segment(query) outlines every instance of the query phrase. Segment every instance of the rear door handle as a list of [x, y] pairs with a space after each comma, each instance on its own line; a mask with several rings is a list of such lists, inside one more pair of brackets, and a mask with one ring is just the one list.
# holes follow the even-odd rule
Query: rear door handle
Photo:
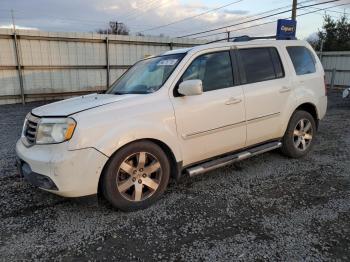
[[289, 87], [282, 87], [279, 92], [282, 93], [290, 92], [291, 90], [291, 88]]
[[242, 99], [237, 98], [233, 97], [232, 97], [224, 103], [227, 105], [237, 104], [243, 101], [242, 100]]

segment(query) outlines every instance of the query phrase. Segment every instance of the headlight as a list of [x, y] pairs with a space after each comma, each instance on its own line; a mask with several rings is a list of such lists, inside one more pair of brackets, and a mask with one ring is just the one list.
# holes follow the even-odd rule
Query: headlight
[[36, 144], [45, 144], [60, 143], [69, 140], [72, 136], [76, 127], [76, 123], [74, 119], [70, 118], [41, 118], [37, 129], [36, 140]]

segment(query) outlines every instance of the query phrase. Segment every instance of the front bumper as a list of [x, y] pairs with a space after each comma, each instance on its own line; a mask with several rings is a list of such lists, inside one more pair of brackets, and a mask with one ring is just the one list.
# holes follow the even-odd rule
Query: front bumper
[[16, 145], [16, 152], [19, 159], [18, 163], [20, 172], [28, 182], [44, 190], [66, 197], [79, 197], [97, 194], [99, 179], [103, 168], [108, 159], [105, 155], [93, 148], [88, 148], [77, 150], [68, 150], [68, 142], [50, 145], [35, 145], [31, 147], [26, 147], [20, 139]]
[[56, 185], [49, 177], [33, 172], [30, 167], [29, 164], [18, 158], [16, 163], [18, 171], [21, 177], [31, 184], [37, 187], [48, 190], [53, 190], [57, 191], [58, 189]]

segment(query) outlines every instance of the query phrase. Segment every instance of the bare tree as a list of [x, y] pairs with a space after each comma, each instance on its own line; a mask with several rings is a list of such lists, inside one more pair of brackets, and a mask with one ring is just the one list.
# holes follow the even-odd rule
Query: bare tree
[[109, 24], [109, 25], [108, 29], [100, 29], [96, 30], [98, 34], [99, 33], [101, 34], [105, 34], [122, 35], [129, 35], [130, 30], [129, 29], [124, 23], [120, 23], [116, 21], [111, 21]]

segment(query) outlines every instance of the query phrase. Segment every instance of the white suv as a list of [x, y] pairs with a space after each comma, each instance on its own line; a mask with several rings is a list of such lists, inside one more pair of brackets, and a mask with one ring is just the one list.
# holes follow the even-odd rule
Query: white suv
[[218, 43], [171, 51], [139, 61], [117, 80], [105, 94], [93, 94], [70, 99], [35, 108], [26, 117], [21, 138], [16, 145], [19, 170], [28, 181], [40, 188], [65, 197], [78, 197], [101, 193], [114, 206], [122, 210], [134, 210], [147, 207], [162, 195], [166, 188], [170, 177], [177, 179], [183, 174], [196, 175], [280, 147], [282, 152], [289, 157], [302, 157], [311, 150], [319, 122], [326, 114], [327, 102], [324, 81], [324, 69], [312, 48], [304, 41], [257, 40], [244, 42]]

